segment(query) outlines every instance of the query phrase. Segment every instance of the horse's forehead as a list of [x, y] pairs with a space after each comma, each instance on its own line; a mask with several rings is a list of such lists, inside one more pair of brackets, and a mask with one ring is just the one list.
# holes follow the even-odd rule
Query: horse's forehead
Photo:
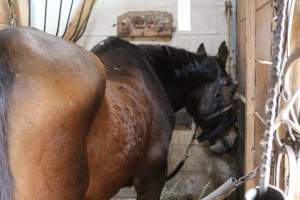
[[211, 62], [218, 63], [218, 58], [215, 56], [209, 56], [211, 55], [207, 56], [207, 60], [208, 58]]

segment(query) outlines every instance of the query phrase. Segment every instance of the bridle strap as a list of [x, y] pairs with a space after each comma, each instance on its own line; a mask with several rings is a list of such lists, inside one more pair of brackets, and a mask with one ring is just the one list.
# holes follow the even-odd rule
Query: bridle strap
[[233, 107], [232, 104], [229, 104], [229, 105], [220, 110], [217, 111], [209, 115], [202, 119], [204, 120], [201, 121], [205, 121], [210, 120], [226, 112], [232, 108]]

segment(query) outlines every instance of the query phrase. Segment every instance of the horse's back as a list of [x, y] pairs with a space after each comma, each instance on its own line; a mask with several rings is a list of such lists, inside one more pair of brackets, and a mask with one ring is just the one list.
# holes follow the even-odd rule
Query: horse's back
[[0, 31], [0, 58], [11, 67], [14, 74], [14, 80], [10, 91], [7, 117], [8, 151], [11, 171], [15, 184], [15, 199], [83, 199], [88, 185], [88, 179], [85, 136], [94, 115], [94, 109], [100, 105], [105, 89], [105, 72], [101, 63], [94, 55], [75, 45], [36, 30], [24, 28], [17, 28]]

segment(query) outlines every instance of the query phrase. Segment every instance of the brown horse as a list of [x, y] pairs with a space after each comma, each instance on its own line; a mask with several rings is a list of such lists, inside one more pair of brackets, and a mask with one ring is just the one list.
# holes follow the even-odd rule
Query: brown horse
[[[1, 200], [34, 200], [38, 199], [73, 200], [79, 199], [104, 200], [111, 198], [121, 187], [134, 184], [139, 200], [158, 200], [167, 175], [167, 163], [168, 147], [175, 121], [174, 114], [174, 105], [161, 80], [153, 70], [152, 63], [156, 58], [142, 48], [118, 39], [109, 39], [99, 46], [100, 60], [93, 54], [75, 45], [36, 30], [23, 28], [0, 30], [0, 170], [0, 190]], [[215, 57], [201, 56], [189, 53], [199, 60], [192, 59], [180, 68], [173, 80], [186, 82], [186, 91], [183, 85], [177, 90], [183, 92], [180, 94], [191, 97], [182, 102], [177, 94], [178, 108], [196, 103], [195, 118], [201, 120], [201, 116], [206, 116], [214, 112], [227, 103], [223, 98], [224, 78], [223, 70]], [[210, 93], [206, 95], [208, 85], [216, 82], [221, 86], [216, 90], [218, 94]], [[203, 99], [214, 101], [217, 97], [217, 103], [209, 102], [209, 106], [200, 105], [208, 102], [195, 100], [200, 92]]]

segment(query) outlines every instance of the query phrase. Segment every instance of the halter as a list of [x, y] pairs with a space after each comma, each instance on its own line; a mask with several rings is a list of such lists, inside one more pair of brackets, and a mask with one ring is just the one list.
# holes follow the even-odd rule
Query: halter
[[232, 103], [222, 109], [217, 111], [213, 113], [208, 115], [209, 116], [204, 117], [202, 121], [207, 121], [212, 119], [226, 112], [232, 108]]

